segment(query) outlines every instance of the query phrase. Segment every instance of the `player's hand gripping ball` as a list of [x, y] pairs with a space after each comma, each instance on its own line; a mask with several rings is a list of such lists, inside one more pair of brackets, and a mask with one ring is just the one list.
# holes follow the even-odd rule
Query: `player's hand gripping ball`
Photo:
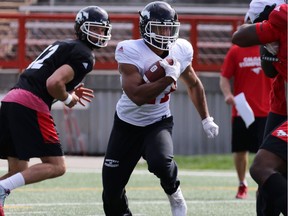
[[[166, 76], [165, 70], [164, 69], [160, 64], [161, 59], [151, 65], [149, 69], [145, 72], [143, 76], [143, 80], [147, 83], [153, 82], [161, 78]], [[171, 65], [173, 65], [173, 59], [166, 59], [167, 62]]]

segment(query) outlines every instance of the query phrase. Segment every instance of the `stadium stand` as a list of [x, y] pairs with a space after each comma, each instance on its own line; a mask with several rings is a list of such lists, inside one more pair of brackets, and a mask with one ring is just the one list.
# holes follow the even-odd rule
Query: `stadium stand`
[[28, 5], [37, 4], [37, 0], [6, 0], [4, 1], [0, 1], [0, 8], [1, 8], [0, 12], [16, 12], [18, 11], [20, 6], [24, 6]]
[[[240, 5], [249, 4], [250, 0], [241, 0], [243, 1], [237, 0], [170, 0], [169, 3], [180, 5], [183, 4], [189, 4], [187, 5], [195, 4], [199, 4], [204, 5], [202, 4], [213, 5], [226, 5], [228, 4], [232, 6], [233, 5]], [[127, 6], [140, 5], [145, 5], [150, 2], [152, 1], [150, 0], [102, 0], [98, 0], [96, 4], [108, 5], [106, 4], [113, 5], [123, 5]], [[38, 0], [38, 5], [49, 5], [53, 4], [58, 5], [79, 5], [79, 1], [75, 0], [63, 0], [59, 1], [55, 0]], [[81, 1], [81, 4], [95, 4], [95, 0], [83, 0], [85, 1]]]

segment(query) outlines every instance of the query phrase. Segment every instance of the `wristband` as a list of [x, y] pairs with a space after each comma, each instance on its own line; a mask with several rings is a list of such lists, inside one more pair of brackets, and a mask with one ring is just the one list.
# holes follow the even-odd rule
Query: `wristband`
[[275, 56], [268, 56], [263, 55], [261, 56], [261, 60], [263, 60], [269, 62], [277, 62], [280, 60]]
[[67, 98], [62, 102], [66, 105], [69, 105], [71, 102], [73, 98], [71, 94], [69, 94], [69, 92]]

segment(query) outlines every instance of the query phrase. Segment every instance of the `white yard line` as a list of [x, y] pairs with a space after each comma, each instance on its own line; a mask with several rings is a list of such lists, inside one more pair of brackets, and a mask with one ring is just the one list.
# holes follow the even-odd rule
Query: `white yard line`
[[[101, 173], [102, 171], [103, 157], [96, 157], [74, 156], [66, 156], [67, 172], [78, 173]], [[181, 170], [180, 168], [179, 172], [179, 176], [195, 176], [222, 177], [220, 176], [227, 177], [237, 177], [236, 172], [237, 171], [231, 170]], [[144, 175], [149, 174], [149, 171], [145, 169], [135, 169], [133, 173], [133, 174]], [[7, 171], [7, 161], [5, 160], [0, 160], [0, 171]], [[32, 165], [40, 162], [41, 161], [37, 158], [32, 158], [29, 163]], [[249, 176], [249, 173], [246, 174]]]
[[[207, 170], [203, 171], [201, 170], [197, 171], [193, 170], [179, 170], [179, 176], [194, 176], [213, 177], [237, 177], [236, 173], [235, 171], [217, 170]], [[69, 171], [67, 172], [76, 173], [100, 173], [103, 171], [100, 169], [83, 169], [75, 168], [71, 168], [67, 170]], [[135, 169], [133, 172], [133, 174], [142, 175], [152, 174], [147, 170], [143, 169]]]
[[[89, 205], [93, 206], [97, 205], [101, 206], [104, 204], [101, 202], [89, 202], [69, 203], [62, 203], [57, 202], [53, 203], [37, 203], [13, 204], [9, 204], [5, 205], [5, 208], [21, 207], [36, 206], [85, 206]], [[238, 202], [245, 203], [255, 203], [255, 200], [248, 200], [250, 199], [244, 200], [239, 200], [241, 201], [234, 199], [236, 200], [186, 200], [186, 203], [191, 204], [209, 204], [218, 204], [228, 203], [226, 204], [233, 203], [240, 203]], [[167, 200], [145, 200], [137, 201], [129, 200], [129, 203], [136, 205], [141, 205], [162, 204], [167, 205]]]

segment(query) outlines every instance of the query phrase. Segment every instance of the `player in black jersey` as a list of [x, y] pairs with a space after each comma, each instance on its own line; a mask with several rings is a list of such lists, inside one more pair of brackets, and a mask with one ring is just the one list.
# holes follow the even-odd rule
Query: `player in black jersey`
[[[8, 172], [0, 178], [0, 216], [4, 215], [3, 207], [5, 199], [10, 191], [21, 186], [60, 176], [64, 174], [66, 170], [63, 151], [60, 142], [51, 113], [51, 108], [53, 101], [57, 100], [61, 101], [70, 108], [79, 103], [85, 107], [84, 101], [90, 102], [93, 97], [93, 90], [84, 87], [82, 80], [93, 68], [95, 63], [95, 58], [93, 54], [93, 49], [98, 49], [106, 46], [111, 37], [111, 25], [107, 12], [98, 6], [90, 6], [82, 9], [77, 13], [74, 26], [76, 39], [57, 41], [45, 49], [26, 69], [20, 76], [18, 81], [14, 87], [8, 92], [2, 101], [0, 113], [0, 159], [8, 159]], [[28, 160], [33, 157], [41, 158], [41, 163], [28, 167]]]

